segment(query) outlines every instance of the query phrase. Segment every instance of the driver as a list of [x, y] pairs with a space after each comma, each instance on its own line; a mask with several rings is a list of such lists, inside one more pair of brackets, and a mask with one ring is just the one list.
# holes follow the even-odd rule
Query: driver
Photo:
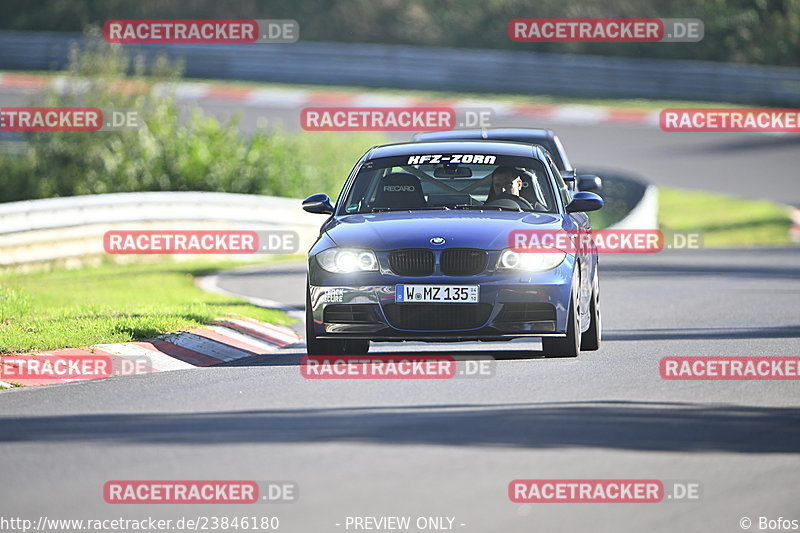
[[503, 166], [499, 166], [492, 172], [492, 183], [493, 193], [491, 196], [491, 201], [502, 199], [508, 199], [514, 201], [523, 209], [532, 209], [531, 204], [524, 198], [520, 194], [523, 187], [523, 181], [520, 171], [512, 167]]

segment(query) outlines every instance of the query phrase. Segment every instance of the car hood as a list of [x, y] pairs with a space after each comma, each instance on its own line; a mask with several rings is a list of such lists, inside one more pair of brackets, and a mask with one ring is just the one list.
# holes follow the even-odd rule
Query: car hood
[[[563, 219], [561, 215], [554, 214], [499, 211], [405, 211], [350, 215], [337, 218], [327, 230], [327, 234], [338, 246], [369, 248], [375, 250], [389, 250], [401, 248], [418, 248], [461, 247], [497, 250], [508, 247], [509, 234], [512, 230], [529, 229], [562, 229]], [[446, 242], [438, 246], [431, 243], [433, 237], [442, 237]]]

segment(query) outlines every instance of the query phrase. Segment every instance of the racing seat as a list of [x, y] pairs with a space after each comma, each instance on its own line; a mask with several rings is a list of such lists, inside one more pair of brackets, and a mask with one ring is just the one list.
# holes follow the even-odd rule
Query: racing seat
[[389, 175], [382, 179], [378, 187], [372, 207], [375, 208], [411, 208], [426, 207], [426, 201], [419, 178], [409, 173], [404, 173], [398, 172]]

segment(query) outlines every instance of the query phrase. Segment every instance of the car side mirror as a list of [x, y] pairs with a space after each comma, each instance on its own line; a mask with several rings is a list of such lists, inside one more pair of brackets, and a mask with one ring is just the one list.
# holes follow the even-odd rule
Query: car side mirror
[[602, 187], [602, 180], [599, 176], [588, 174], [578, 175], [578, 191], [591, 191], [600, 190]]
[[581, 191], [574, 194], [571, 202], [566, 206], [566, 210], [568, 213], [575, 212], [587, 212], [599, 210], [603, 207], [604, 203], [603, 199], [595, 193]]
[[318, 214], [333, 214], [334, 208], [327, 194], [318, 193], [310, 196], [303, 201], [302, 206], [303, 209], [308, 212]]

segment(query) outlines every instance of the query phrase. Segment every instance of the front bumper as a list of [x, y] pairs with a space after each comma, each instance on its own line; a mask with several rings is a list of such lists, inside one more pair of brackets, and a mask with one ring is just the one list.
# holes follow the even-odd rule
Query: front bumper
[[[519, 271], [494, 271], [474, 276], [461, 277], [437, 275], [422, 277], [408, 277], [382, 273], [330, 274], [309, 262], [309, 294], [315, 335], [319, 338], [348, 338], [381, 341], [427, 340], [438, 341], [483, 340], [506, 340], [519, 337], [565, 336], [574, 262], [569, 256], [559, 267], [546, 272], [530, 273]], [[479, 285], [479, 304], [432, 303], [395, 303], [395, 287], [400, 284], [455, 285]]]

